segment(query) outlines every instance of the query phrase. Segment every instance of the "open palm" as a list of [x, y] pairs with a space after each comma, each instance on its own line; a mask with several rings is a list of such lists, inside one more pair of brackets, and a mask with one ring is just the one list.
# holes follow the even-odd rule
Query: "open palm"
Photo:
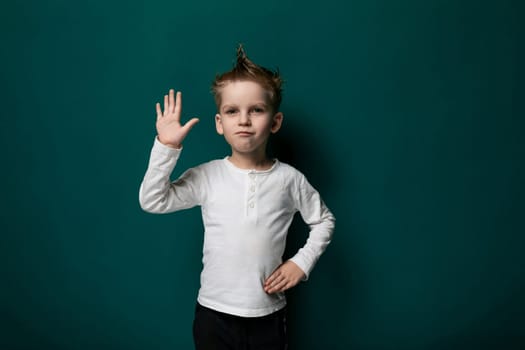
[[177, 92], [176, 97], [174, 90], [170, 88], [169, 95], [164, 95], [164, 111], [161, 110], [160, 102], [156, 104], [157, 119], [156, 126], [159, 141], [164, 144], [174, 148], [180, 148], [183, 141], [191, 129], [199, 120], [198, 118], [193, 118], [183, 125], [180, 122], [182, 106], [182, 101], [181, 92]]

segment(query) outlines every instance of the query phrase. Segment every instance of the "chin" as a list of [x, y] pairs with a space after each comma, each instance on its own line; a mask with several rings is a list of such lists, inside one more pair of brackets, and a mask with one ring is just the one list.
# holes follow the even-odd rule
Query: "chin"
[[233, 151], [240, 154], [250, 154], [255, 153], [256, 150], [251, 148], [233, 148], [232, 146]]
[[240, 153], [251, 153], [257, 150], [258, 148], [257, 146], [251, 145], [241, 145], [237, 144], [233, 143], [235, 144], [231, 144], [232, 149]]

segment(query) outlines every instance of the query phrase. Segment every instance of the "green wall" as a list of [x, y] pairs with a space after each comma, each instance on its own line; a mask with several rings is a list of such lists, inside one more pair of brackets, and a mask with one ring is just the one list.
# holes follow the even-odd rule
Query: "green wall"
[[[525, 168], [522, 7], [519, 1], [371, 0], [347, 1], [176, 1], [27, 1], [0, 4], [1, 66], [1, 178], [0, 305], [2, 349], [192, 349], [191, 326], [201, 264], [202, 225], [198, 208], [170, 215], [152, 215], [140, 211], [138, 191], [154, 136], [155, 104], [170, 87], [184, 91], [184, 118], [198, 116], [202, 119], [187, 139], [179, 170], [229, 153], [225, 143], [213, 130], [214, 104], [208, 88], [214, 75], [231, 67], [237, 43], [243, 42], [250, 57], [265, 66], [279, 67], [286, 81], [283, 109], [286, 124], [273, 141], [274, 154], [302, 170], [319, 190], [338, 219], [334, 240], [307, 281], [289, 293], [291, 349], [525, 349], [525, 258], [524, 191]], [[306, 229], [299, 219], [291, 228], [289, 254], [304, 242]]]

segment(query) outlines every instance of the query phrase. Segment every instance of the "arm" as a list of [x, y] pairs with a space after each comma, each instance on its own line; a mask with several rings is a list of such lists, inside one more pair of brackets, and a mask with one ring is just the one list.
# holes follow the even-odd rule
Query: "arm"
[[264, 285], [264, 290], [268, 293], [282, 292], [295, 286], [302, 280], [306, 280], [321, 255], [325, 250], [331, 240], [335, 224], [335, 219], [333, 215], [321, 199], [319, 194], [308, 182], [302, 174], [298, 180], [298, 186], [296, 200], [296, 205], [305, 223], [309, 226], [310, 230], [309, 236], [305, 245], [290, 259], [279, 266], [266, 281]]
[[305, 223], [309, 226], [310, 230], [309, 236], [305, 245], [290, 260], [296, 263], [305, 273], [306, 280], [321, 255], [331, 241], [335, 224], [335, 218], [322, 200], [318, 192], [311, 186], [302, 174], [299, 181], [299, 195], [297, 198], [297, 207]]
[[173, 170], [180, 155], [182, 142], [192, 127], [198, 122], [198, 118], [193, 118], [184, 125], [179, 124], [182, 104], [180, 91], [178, 92], [175, 100], [174, 90], [170, 90], [169, 95], [164, 95], [164, 112], [161, 111], [160, 104], [156, 103], [157, 117], [156, 127], [158, 134], [153, 147], [148, 167], [139, 192], [139, 199], [141, 207], [146, 211], [154, 213], [164, 213], [191, 207], [197, 204], [198, 197], [192, 183], [197, 175], [197, 171], [189, 169], [176, 182], [170, 183], [170, 175]]

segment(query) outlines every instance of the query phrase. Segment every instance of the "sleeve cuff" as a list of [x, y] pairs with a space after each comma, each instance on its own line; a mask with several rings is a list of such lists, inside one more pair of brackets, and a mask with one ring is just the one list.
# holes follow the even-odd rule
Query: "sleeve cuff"
[[182, 146], [178, 149], [173, 148], [165, 145], [158, 140], [158, 136], [156, 136], [154, 142], [153, 148], [152, 151], [173, 157], [178, 157], [182, 151]]
[[304, 273], [305, 274], [302, 280], [303, 281], [307, 281], [309, 278], [310, 273], [312, 268], [308, 268], [304, 262], [298, 254], [295, 255], [295, 256], [289, 259], [291, 261], [295, 263]]

